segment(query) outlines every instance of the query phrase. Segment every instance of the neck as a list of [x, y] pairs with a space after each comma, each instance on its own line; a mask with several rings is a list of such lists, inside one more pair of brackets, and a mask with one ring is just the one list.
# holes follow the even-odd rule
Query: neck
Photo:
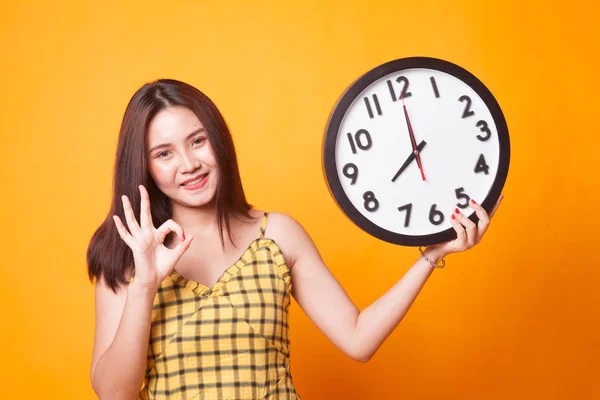
[[176, 223], [182, 227], [185, 233], [189, 232], [193, 234], [197, 237], [204, 237], [211, 233], [218, 232], [218, 224], [216, 210], [216, 202], [213, 201], [208, 204], [197, 207], [191, 207], [173, 202], [172, 205], [172, 218]]

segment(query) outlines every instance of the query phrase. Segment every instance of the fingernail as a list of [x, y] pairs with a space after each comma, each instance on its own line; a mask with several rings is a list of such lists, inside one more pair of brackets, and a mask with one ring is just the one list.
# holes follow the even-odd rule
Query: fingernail
[[183, 232], [182, 235], [183, 240], [185, 240], [185, 235]]
[[474, 201], [476, 200], [471, 199], [471, 202], [474, 204], [478, 204]]
[[459, 213], [459, 209], [457, 208], [455, 208], [455, 213], [459, 214], [457, 213]]
[[455, 219], [455, 215], [453, 213], [451, 217], [453, 219]]

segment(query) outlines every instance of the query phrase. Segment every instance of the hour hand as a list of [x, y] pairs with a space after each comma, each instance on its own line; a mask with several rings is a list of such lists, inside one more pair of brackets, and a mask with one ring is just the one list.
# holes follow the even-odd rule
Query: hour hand
[[[415, 160], [416, 155], [413, 151], [410, 155], [391, 180], [393, 183], [410, 164], [413, 160]], [[419, 145], [417, 147], [417, 151], [420, 153], [423, 149], [425, 147], [426, 143], [425, 141], [421, 141]]]

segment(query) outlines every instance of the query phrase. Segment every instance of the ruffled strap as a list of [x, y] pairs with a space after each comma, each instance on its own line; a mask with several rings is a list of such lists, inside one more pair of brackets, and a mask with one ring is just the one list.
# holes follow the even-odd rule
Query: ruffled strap
[[260, 238], [263, 239], [265, 235], [266, 226], [267, 222], [268, 212], [264, 212], [264, 213], [261, 224], [260, 231]]

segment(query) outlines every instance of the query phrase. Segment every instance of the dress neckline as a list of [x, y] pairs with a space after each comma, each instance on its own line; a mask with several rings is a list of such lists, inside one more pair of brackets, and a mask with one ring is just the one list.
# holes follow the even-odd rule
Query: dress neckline
[[247, 255], [252, 251], [256, 251], [261, 241], [271, 243], [277, 248], [279, 248], [276, 242], [272, 239], [260, 237], [253, 240], [245, 249], [235, 263], [228, 266], [211, 287], [191, 279], [186, 278], [173, 269], [169, 276], [175, 284], [189, 289], [198, 294], [208, 296], [216, 292], [234, 276], [236, 275], [240, 268], [240, 264], [244, 261]]
[[239, 263], [244, 260], [245, 256], [254, 248], [255, 244], [263, 240], [267, 240], [272, 242], [277, 246], [274, 240], [270, 239], [265, 239], [264, 235], [269, 212], [264, 212], [262, 218], [260, 228], [260, 236], [252, 241], [245, 249], [237, 260], [223, 271], [223, 272], [211, 287], [191, 279], [186, 278], [173, 269], [169, 275], [173, 282], [183, 287], [190, 289], [196, 293], [208, 295], [208, 296], [222, 287], [235, 273]]

